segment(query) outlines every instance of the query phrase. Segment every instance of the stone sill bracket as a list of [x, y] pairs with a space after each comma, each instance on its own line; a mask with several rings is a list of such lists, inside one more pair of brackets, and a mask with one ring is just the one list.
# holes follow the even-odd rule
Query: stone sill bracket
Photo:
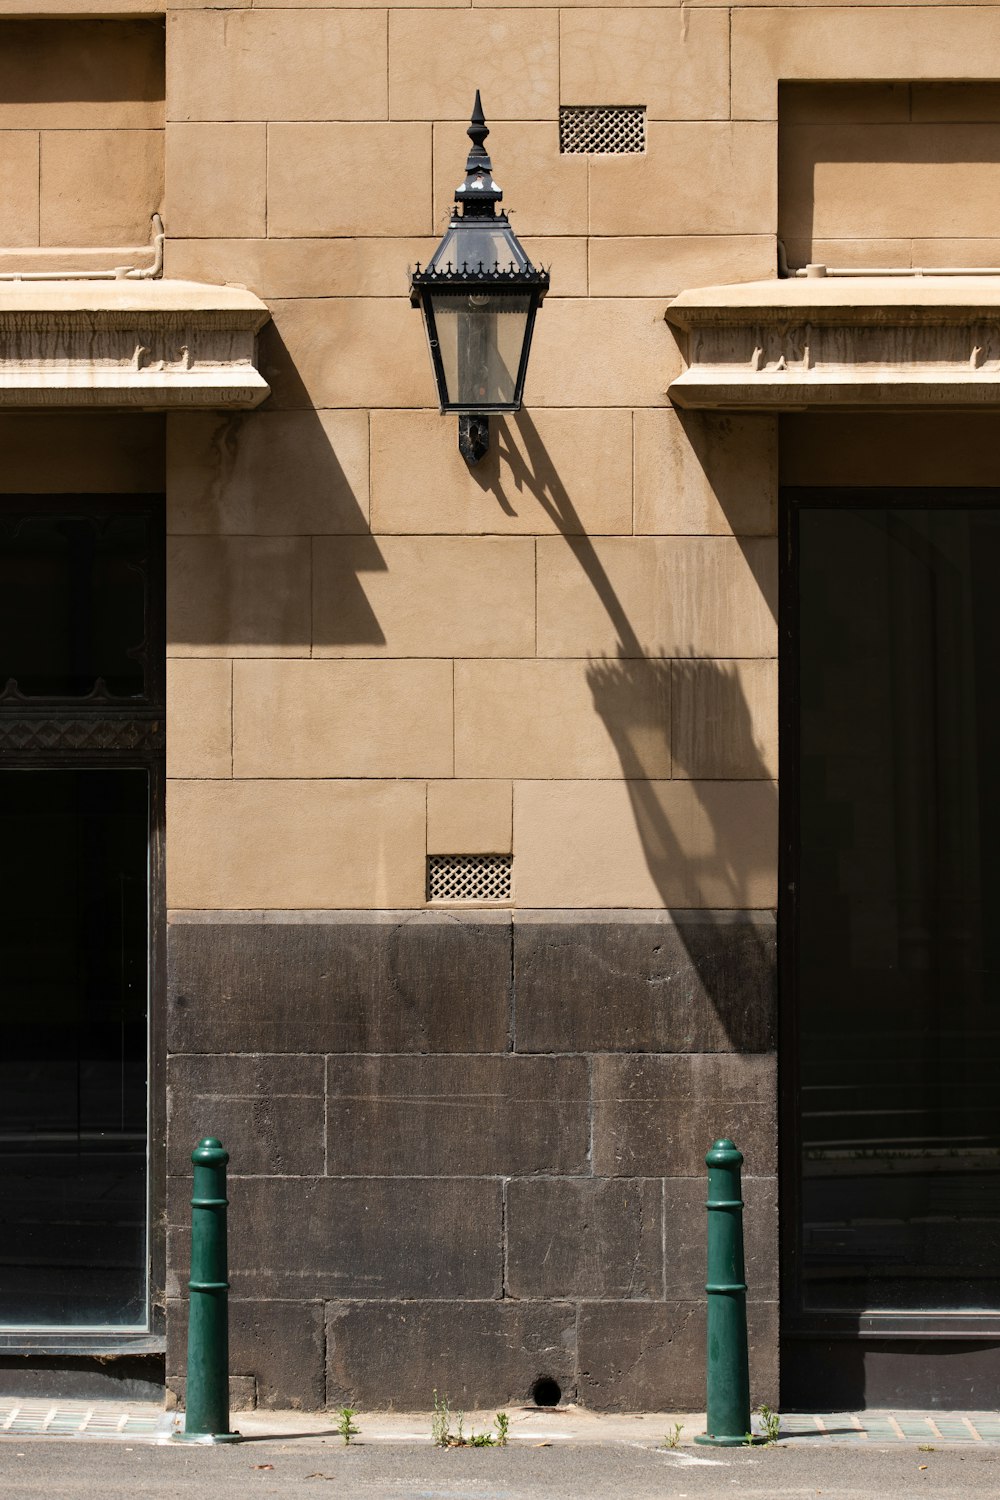
[[1000, 405], [1000, 283], [995, 277], [953, 276], [913, 278], [810, 278], [715, 287], [684, 292], [667, 308], [666, 319], [678, 332], [688, 367], [668, 388], [675, 405], [691, 409], [796, 410], [850, 410], [971, 409]]
[[0, 281], [0, 409], [97, 408], [139, 410], [204, 409], [247, 409], [259, 405], [270, 392], [256, 362], [257, 333], [271, 315], [266, 305], [246, 289], [166, 279], [120, 279], [21, 279]]

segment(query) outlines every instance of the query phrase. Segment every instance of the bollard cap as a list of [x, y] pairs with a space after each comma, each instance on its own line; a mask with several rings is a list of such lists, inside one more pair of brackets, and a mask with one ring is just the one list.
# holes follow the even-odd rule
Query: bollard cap
[[198, 1143], [192, 1153], [191, 1160], [194, 1165], [215, 1166], [225, 1166], [229, 1160], [229, 1154], [218, 1139], [213, 1137], [204, 1137]]
[[714, 1141], [705, 1158], [706, 1165], [710, 1167], [721, 1166], [739, 1166], [743, 1164], [744, 1158], [742, 1153], [730, 1138], [719, 1138]]

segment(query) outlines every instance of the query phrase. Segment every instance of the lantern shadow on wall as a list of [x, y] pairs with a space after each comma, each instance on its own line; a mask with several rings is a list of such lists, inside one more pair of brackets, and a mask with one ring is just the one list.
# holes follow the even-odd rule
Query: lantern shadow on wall
[[520, 411], [536, 312], [549, 288], [549, 272], [535, 268], [510, 226], [506, 212], [497, 208], [503, 194], [492, 174], [492, 164], [484, 144], [488, 134], [478, 89], [468, 134], [473, 143], [467, 160], [465, 181], [455, 191], [455, 204], [446, 234], [423, 270], [418, 263], [410, 277], [410, 303], [422, 310], [441, 411], [459, 414], [459, 449], [468, 463], [476, 464], [490, 449], [489, 414]]

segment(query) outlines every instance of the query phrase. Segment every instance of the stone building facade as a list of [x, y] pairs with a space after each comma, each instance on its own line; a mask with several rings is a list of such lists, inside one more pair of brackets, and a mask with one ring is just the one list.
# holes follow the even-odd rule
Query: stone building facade
[[[43, 690], [32, 699], [13, 626], [0, 711], [5, 773], [38, 775], [141, 770], [149, 790], [148, 926], [130, 940], [147, 954], [149, 1046], [148, 1227], [131, 1225], [149, 1285], [124, 1312], [103, 1282], [105, 1303], [4, 1315], [2, 1379], [83, 1382], [97, 1369], [183, 1396], [191, 1146], [212, 1133], [230, 1149], [233, 1394], [264, 1406], [426, 1407], [435, 1387], [467, 1407], [554, 1394], [599, 1409], [699, 1407], [704, 1398], [704, 1150], [724, 1134], [744, 1150], [753, 1400], [794, 1405], [808, 1360], [779, 1339], [779, 1296], [798, 1254], [796, 1029], [779, 1031], [777, 915], [782, 914], [782, 1013], [795, 1007], [794, 906], [779, 879], [779, 571], [779, 492], [973, 491], [994, 487], [1000, 278], [794, 275], [808, 264], [855, 270], [999, 266], [1000, 8], [954, 5], [405, 3], [105, 4], [98, 22], [80, 5], [1, 0], [0, 40], [0, 276], [146, 268], [116, 279], [0, 280], [0, 390], [5, 539], [37, 510], [93, 523], [141, 512], [147, 528], [120, 576], [145, 568], [144, 688]], [[494, 421], [491, 452], [473, 469], [457, 453], [455, 418], [439, 416], [420, 318], [408, 305], [407, 271], [444, 233], [477, 86], [491, 127], [489, 149], [517, 234], [553, 282], [536, 326], [523, 411]], [[869, 1398], [920, 1378], [880, 1323], [865, 1351]], [[964, 1393], [994, 1359], [989, 1320], [954, 1330], [957, 1348]], [[75, 1011], [77, 1126], [83, 1078], [126, 1057], [124, 1040], [90, 1043]], [[10, 1066], [54, 1090], [41, 1035], [44, 995]], [[23, 1185], [32, 1106], [14, 1088], [9, 1172]], [[813, 1365], [832, 1339], [858, 1359], [855, 1329], [805, 1329]], [[0, 1260], [28, 1264], [39, 1243], [18, 1223]], [[476, 856], [510, 891], [476, 899]], [[17, 966], [8, 1003], [34, 1010], [33, 988]], [[920, 1358], [949, 1329], [916, 1322]], [[430, 895], [429, 861], [459, 897]], [[165, 236], [144, 252], [155, 212]]]

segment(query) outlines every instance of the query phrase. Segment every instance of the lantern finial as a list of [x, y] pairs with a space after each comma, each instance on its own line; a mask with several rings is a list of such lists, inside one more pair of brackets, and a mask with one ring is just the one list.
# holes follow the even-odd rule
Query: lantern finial
[[485, 120], [478, 88], [467, 133], [473, 144], [467, 157], [465, 181], [456, 189], [455, 202], [463, 205], [463, 212], [476, 216], [494, 217], [495, 206], [502, 198], [502, 192], [492, 175], [492, 163], [484, 143], [490, 132]]
[[490, 132], [485, 120], [481, 103], [480, 91], [477, 89], [471, 118], [467, 133], [478, 153], [485, 154], [484, 147], [485, 140]]

